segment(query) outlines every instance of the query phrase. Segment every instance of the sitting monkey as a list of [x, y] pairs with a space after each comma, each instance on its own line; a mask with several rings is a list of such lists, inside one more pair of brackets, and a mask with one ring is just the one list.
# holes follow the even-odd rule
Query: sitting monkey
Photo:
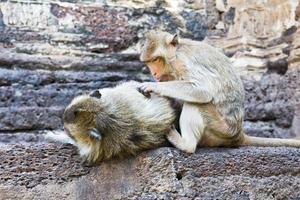
[[145, 35], [145, 42], [142, 47], [140, 58], [149, 68], [151, 73], [158, 82], [154, 83], [143, 83], [139, 89], [145, 96], [152, 92], [159, 95], [177, 99], [183, 101], [183, 107], [179, 122], [181, 133], [180, 135], [174, 128], [167, 136], [168, 140], [175, 146], [183, 151], [191, 153], [195, 152], [197, 145], [212, 147], [221, 146], [225, 146], [229, 147], [246, 145], [261, 146], [289, 146], [300, 147], [300, 141], [293, 139], [283, 139], [252, 137], [246, 135], [243, 131], [244, 107], [243, 109], [244, 97], [244, 90], [242, 82], [240, 78], [235, 72], [229, 59], [220, 51], [204, 42], [200, 42], [187, 39], [179, 38], [177, 34], [173, 35], [166, 32], [156, 31], [151, 31]]
[[170, 130], [176, 120], [175, 111], [171, 106], [171, 101], [165, 98], [155, 95], [151, 95], [151, 98], [147, 98], [137, 91], [140, 83], [131, 81], [120, 85], [114, 88], [107, 88], [94, 91], [87, 95], [82, 95], [74, 98], [64, 111], [63, 119], [64, 121], [64, 129], [68, 136], [56, 134], [48, 135], [48, 139], [71, 143], [78, 147], [80, 154], [88, 164], [92, 164], [115, 157], [122, 157], [131, 155], [135, 155], [143, 150], [152, 149], [158, 147], [164, 146], [168, 143], [165, 136]]

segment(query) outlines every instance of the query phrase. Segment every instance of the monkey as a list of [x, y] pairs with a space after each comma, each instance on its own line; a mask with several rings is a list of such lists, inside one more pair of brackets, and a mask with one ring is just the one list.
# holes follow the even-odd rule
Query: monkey
[[177, 99], [183, 102], [183, 107], [180, 115], [179, 124], [181, 135], [174, 128], [167, 134], [167, 138], [174, 146], [183, 151], [189, 153], [195, 153], [197, 146], [210, 147], [215, 147], [260, 146], [285, 146], [300, 147], [300, 141], [295, 139], [283, 139], [254, 137], [246, 135], [243, 130], [244, 110], [244, 101], [245, 95], [242, 81], [235, 71], [229, 59], [218, 49], [202, 41], [195, 41], [190, 39], [180, 38], [178, 34], [173, 35], [167, 32], [151, 30], [145, 34], [145, 38], [142, 44], [140, 54], [140, 60], [147, 65], [152, 75], [158, 82], [145, 82], [140, 86], [139, 91], [145, 95], [152, 93], [166, 97]]
[[147, 98], [136, 90], [141, 83], [130, 81], [121, 84], [113, 88], [107, 88], [96, 90], [86, 94], [75, 97], [65, 109], [63, 116], [63, 120], [65, 135], [53, 134], [47, 135], [47, 140], [58, 140], [64, 143], [70, 143], [77, 146], [80, 155], [86, 165], [93, 165], [112, 158], [124, 158], [127, 156], [133, 156], [142, 151], [170, 145], [165, 137], [175, 123], [176, 117], [176, 112], [172, 105], [171, 100], [154, 94]]

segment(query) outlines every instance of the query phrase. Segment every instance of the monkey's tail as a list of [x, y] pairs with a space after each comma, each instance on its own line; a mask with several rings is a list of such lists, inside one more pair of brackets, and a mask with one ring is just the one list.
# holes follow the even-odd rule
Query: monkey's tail
[[300, 140], [295, 138], [296, 139], [289, 139], [273, 138], [269, 138], [259, 137], [249, 136], [245, 134], [244, 137], [244, 139], [241, 145], [242, 146], [250, 146], [269, 147], [277, 147], [281, 146], [292, 147], [300, 147]]

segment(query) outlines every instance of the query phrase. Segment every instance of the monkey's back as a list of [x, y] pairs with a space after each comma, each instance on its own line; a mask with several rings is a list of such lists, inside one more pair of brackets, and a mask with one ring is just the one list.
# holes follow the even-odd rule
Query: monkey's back
[[[185, 39], [179, 53], [185, 59], [185, 63], [189, 63], [188, 67], [190, 72], [188, 79], [194, 79], [201, 83], [202, 87], [207, 88], [212, 92], [213, 99], [212, 102], [216, 107], [216, 108], [224, 118], [230, 126], [235, 127], [242, 128], [242, 124], [244, 113], [244, 87], [241, 79], [233, 65], [227, 56], [219, 49], [205, 42], [194, 41]], [[239, 130], [233, 130], [233, 132], [238, 133], [241, 131]]]
[[[152, 93], [150, 98], [148, 98], [141, 94], [137, 89], [140, 83], [134, 81], [130, 81], [119, 85], [114, 88], [108, 88], [101, 90], [102, 98], [108, 98], [104, 100], [106, 103], [111, 105], [107, 107], [120, 113], [120, 117], [129, 117], [126, 115], [122, 116], [123, 113], [129, 114], [130, 112], [132, 118], [137, 121], [146, 122], [147, 126], [162, 124], [162, 126], [166, 126], [166, 124], [171, 124], [175, 117], [174, 109], [171, 106], [171, 101], [164, 97], [162, 97]], [[161, 122], [164, 121], [164, 123]]]

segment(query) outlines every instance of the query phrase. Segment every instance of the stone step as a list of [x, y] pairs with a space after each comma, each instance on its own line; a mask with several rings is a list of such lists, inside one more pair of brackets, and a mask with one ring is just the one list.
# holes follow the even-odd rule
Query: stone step
[[16, 53], [6, 50], [0, 49], [0, 67], [7, 68], [12, 68], [31, 69], [38, 70], [36, 69], [53, 70], [72, 70], [77, 71], [81, 70], [88, 71], [99, 71], [103, 72], [110, 71], [120, 71], [129, 72], [142, 71], [141, 69], [146, 66], [138, 60], [138, 54], [114, 54], [94, 56], [86, 56], [82, 57], [63, 55], [33, 55], [22, 53]]
[[57, 129], [62, 127], [62, 120], [61, 120], [64, 109], [64, 107], [10, 107], [6, 108], [0, 108], [0, 131], [17, 131], [32, 130], [53, 129]]
[[69, 145], [53, 144], [35, 144], [31, 145], [15, 144], [10, 144], [0, 149], [1, 156], [0, 181], [0, 196], [5, 199], [30, 199], [34, 197], [40, 197], [44, 199], [175, 199], [295, 199], [300, 196], [299, 186], [300, 182], [300, 168], [299, 163], [300, 159], [300, 149], [294, 148], [245, 147], [241, 148], [199, 148], [197, 152], [191, 155], [180, 152], [174, 148], [166, 147], [142, 153], [135, 158], [102, 162], [99, 166], [87, 168], [81, 165], [75, 148]]
[[0, 146], [3, 146], [13, 144], [17, 144], [32, 145], [45, 142], [45, 140], [43, 135], [52, 130], [28, 130], [26, 131], [14, 131], [0, 132]]
[[1, 69], [0, 67], [0, 107], [32, 107], [34, 106], [39, 107], [66, 106], [74, 96], [93, 90], [107, 87], [111, 87], [121, 82], [130, 80], [145, 81], [150, 81], [150, 77], [137, 71], [135, 74], [123, 72], [86, 72], [82, 71], [78, 72], [64, 71], [30, 70], [21, 70]]
[[32, 70], [16, 69], [18, 70], [10, 69], [0, 68], [0, 86], [14, 86], [18, 85], [31, 86], [37, 87], [46, 86], [52, 84], [58, 84], [79, 83], [77, 84], [83, 83], [105, 81], [117, 82], [117, 81], [134, 79], [141, 80], [145, 79], [150, 80], [148, 73], [142, 71], [136, 70], [135, 73], [115, 71], [94, 72], [88, 71], [74, 71], [58, 70], [54, 71], [44, 70]]

